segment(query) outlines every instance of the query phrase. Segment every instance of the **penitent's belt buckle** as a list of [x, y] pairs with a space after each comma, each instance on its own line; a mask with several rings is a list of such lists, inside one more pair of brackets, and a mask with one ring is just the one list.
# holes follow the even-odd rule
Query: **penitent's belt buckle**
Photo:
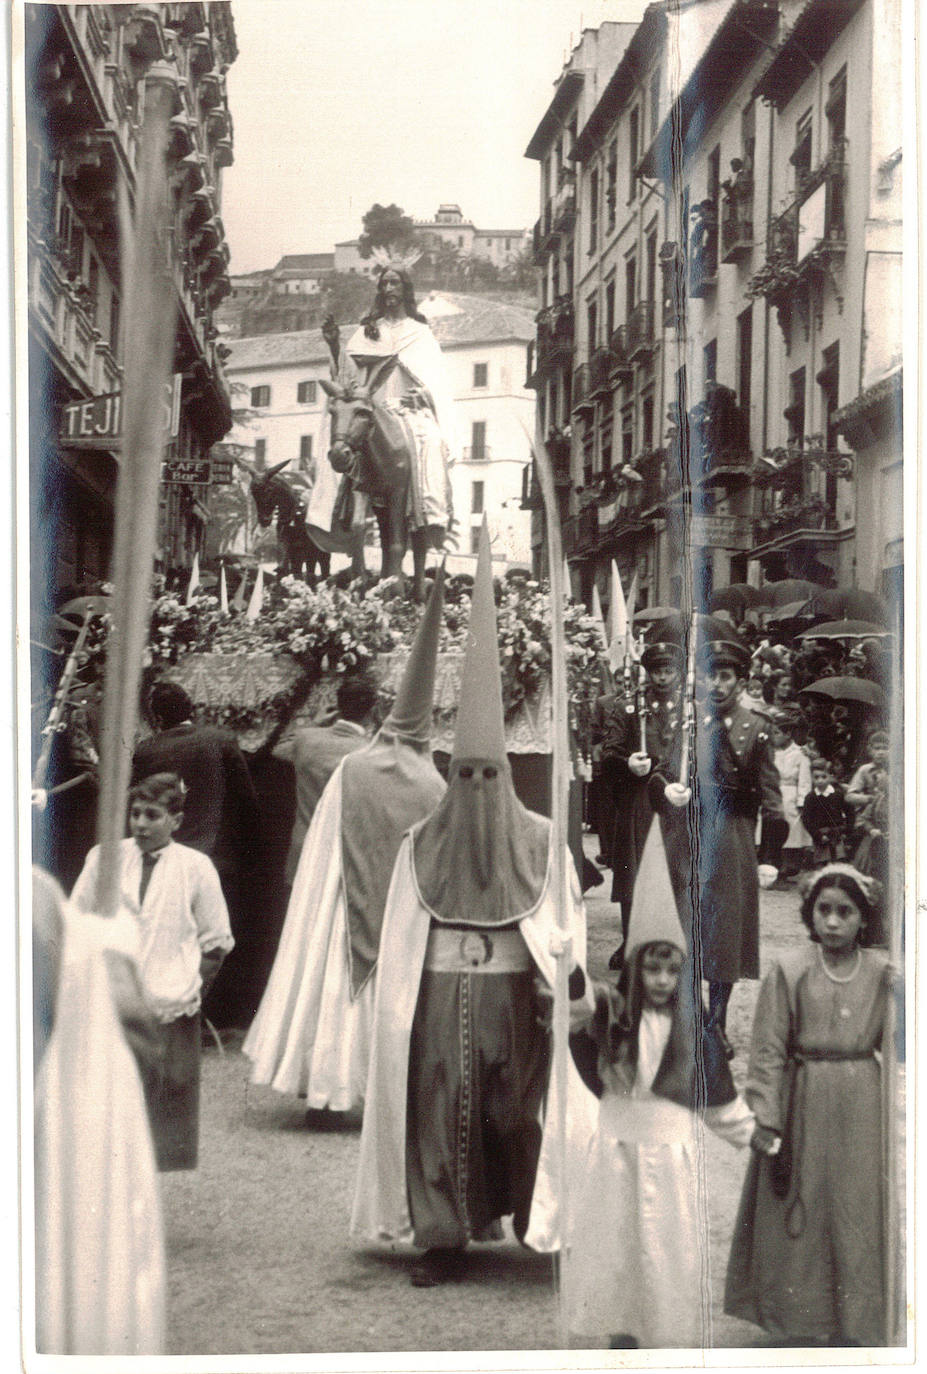
[[467, 930], [461, 936], [459, 945], [461, 961], [465, 964], [475, 967], [488, 963], [492, 959], [493, 951], [493, 942], [489, 935], [481, 931]]

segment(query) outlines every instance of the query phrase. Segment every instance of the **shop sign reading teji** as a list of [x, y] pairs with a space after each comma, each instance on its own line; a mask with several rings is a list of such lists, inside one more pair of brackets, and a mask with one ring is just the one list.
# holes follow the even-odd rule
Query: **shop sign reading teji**
[[162, 469], [162, 481], [172, 483], [204, 485], [210, 483], [211, 473], [211, 460], [172, 458], [165, 460]]
[[[59, 435], [60, 442], [70, 447], [99, 448], [117, 451], [122, 443], [122, 392], [114, 392], [67, 404], [63, 407]], [[164, 422], [168, 437], [176, 438], [179, 432], [182, 374], [176, 373], [164, 389]]]

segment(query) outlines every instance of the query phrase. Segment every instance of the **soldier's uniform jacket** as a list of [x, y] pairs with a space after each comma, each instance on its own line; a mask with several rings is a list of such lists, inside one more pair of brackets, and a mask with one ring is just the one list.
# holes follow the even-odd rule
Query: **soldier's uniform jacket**
[[755, 820], [758, 811], [766, 818], [777, 818], [783, 815], [779, 776], [774, 764], [772, 744], [768, 724], [755, 713], [736, 703], [729, 712], [718, 719], [704, 711], [697, 720], [696, 735], [697, 779], [703, 805], [720, 807], [729, 815], [744, 816]]
[[[678, 777], [678, 748], [669, 766], [652, 778], [650, 796], [661, 815], [671, 878], [687, 931], [692, 920], [698, 925], [701, 976], [726, 983], [759, 976], [759, 898], [755, 832], [757, 813], [770, 820], [782, 817], [781, 793], [767, 721], [737, 704], [720, 718], [701, 708], [695, 721], [693, 793], [689, 808], [677, 810], [661, 799], [663, 784]], [[697, 857], [697, 879], [693, 881], [692, 859]], [[697, 837], [697, 854], [692, 854], [692, 837]]]
[[[681, 713], [681, 694], [677, 687], [667, 694], [658, 693], [652, 688], [647, 688], [644, 699], [646, 752], [653, 761], [653, 767], [658, 768], [671, 758], [678, 738]], [[635, 693], [628, 697], [622, 695], [616, 697], [607, 721], [602, 748], [603, 759], [617, 761], [626, 765], [631, 754], [640, 752], [641, 742], [640, 717]]]

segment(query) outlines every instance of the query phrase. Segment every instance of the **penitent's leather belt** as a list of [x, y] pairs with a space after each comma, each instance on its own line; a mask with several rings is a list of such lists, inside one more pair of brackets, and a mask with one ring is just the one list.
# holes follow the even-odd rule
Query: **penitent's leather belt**
[[495, 974], [524, 972], [533, 968], [533, 961], [520, 931], [512, 928], [486, 930], [473, 928], [463, 929], [433, 925], [430, 930], [426, 950], [424, 968], [432, 972], [475, 973]]

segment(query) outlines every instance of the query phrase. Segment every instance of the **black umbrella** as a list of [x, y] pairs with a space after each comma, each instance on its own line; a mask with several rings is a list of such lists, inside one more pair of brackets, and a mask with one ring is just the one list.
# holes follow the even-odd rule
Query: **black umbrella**
[[845, 619], [821, 623], [800, 633], [797, 637], [804, 639], [861, 639], [889, 637], [891, 633], [882, 626], [863, 620]]
[[877, 684], [869, 679], [846, 676], [836, 676], [821, 679], [803, 688], [802, 692], [824, 697], [841, 702], [857, 702], [881, 709], [885, 707], [885, 695], [883, 689]]
[[888, 624], [889, 617], [888, 608], [882, 598], [875, 594], [855, 587], [831, 589], [814, 589], [810, 595], [812, 609], [818, 614], [824, 614], [833, 619], [842, 618], [855, 618], [877, 623], [884, 626]]

